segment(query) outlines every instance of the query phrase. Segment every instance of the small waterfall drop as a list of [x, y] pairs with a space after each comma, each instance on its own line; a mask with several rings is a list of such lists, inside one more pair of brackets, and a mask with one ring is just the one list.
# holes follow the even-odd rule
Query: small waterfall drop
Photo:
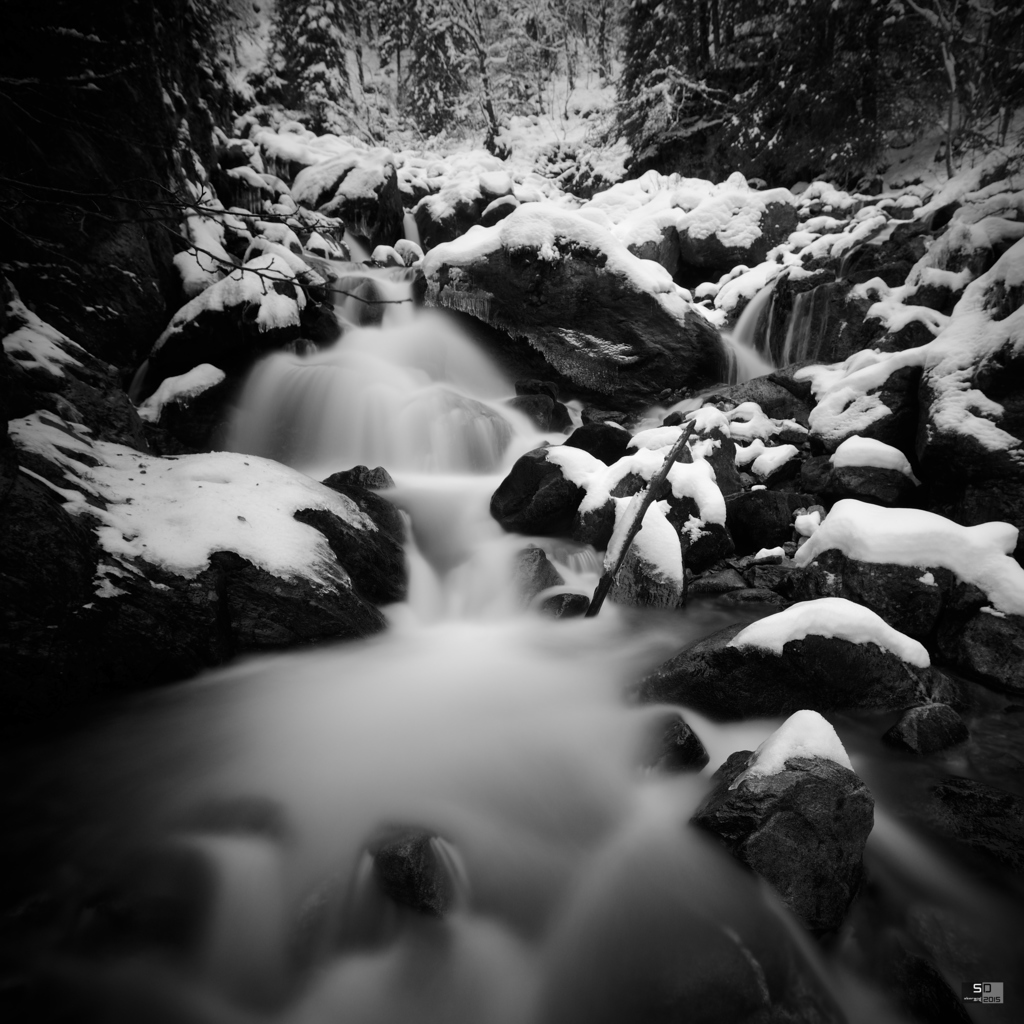
[[770, 335], [770, 322], [776, 281], [772, 281], [753, 296], [744, 308], [732, 330], [723, 333], [729, 360], [729, 383], [743, 383], [753, 378], [771, 373], [776, 367], [772, 361], [769, 347]]

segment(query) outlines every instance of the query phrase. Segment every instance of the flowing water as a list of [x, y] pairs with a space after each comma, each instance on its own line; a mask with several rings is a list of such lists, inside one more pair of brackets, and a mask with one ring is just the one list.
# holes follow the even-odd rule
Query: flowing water
[[[112, 1020], [305, 1024], [565, 1024], [635, 1024], [671, 1018], [638, 1009], [665, 993], [689, 992], [694, 1020], [721, 1020], [701, 1008], [734, 985], [727, 960], [737, 949], [786, 946], [809, 977], [841, 1004], [851, 1022], [901, 1021], [890, 1001], [859, 972], [856, 935], [825, 956], [814, 950], [770, 895], [716, 846], [685, 826], [717, 766], [734, 750], [755, 748], [780, 722], [759, 720], [725, 726], [688, 715], [712, 756], [700, 775], [665, 777], [642, 768], [663, 709], [631, 707], [622, 696], [628, 683], [689, 641], [734, 621], [737, 615], [711, 607], [643, 614], [608, 606], [593, 620], [549, 620], [522, 608], [511, 579], [511, 558], [528, 540], [503, 534], [488, 512], [489, 496], [517, 456], [540, 442], [535, 428], [500, 404], [512, 386], [442, 314], [393, 303], [379, 325], [352, 328], [329, 350], [306, 356], [272, 355], [252, 374], [231, 439], [234, 448], [283, 459], [319, 478], [358, 463], [387, 466], [397, 482], [389, 496], [410, 518], [410, 600], [389, 610], [389, 632], [369, 640], [250, 658], [139, 702], [60, 756], [84, 825], [67, 841], [77, 872], [96, 883], [74, 957], [54, 975]], [[881, 806], [868, 857], [881, 890], [973, 923], [1005, 918], [991, 892], [916, 838]], [[418, 915], [381, 894], [367, 851], [382, 828], [421, 828], [431, 835], [431, 856], [454, 896], [444, 917]], [[573, 588], [592, 590], [601, 564], [592, 549], [537, 538]], [[868, 782], [882, 770], [860, 725], [839, 726]], [[388, 279], [375, 285], [393, 299], [400, 293]]]

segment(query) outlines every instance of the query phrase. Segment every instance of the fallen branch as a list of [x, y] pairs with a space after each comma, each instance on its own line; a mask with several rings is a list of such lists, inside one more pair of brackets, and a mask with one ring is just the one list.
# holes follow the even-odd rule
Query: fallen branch
[[634, 497], [626, 511], [626, 534], [610, 567], [606, 553], [605, 568], [596, 588], [585, 617], [593, 617], [597, 615], [624, 561], [631, 544], [642, 527], [644, 516], [685, 446], [693, 430], [693, 424], [689, 423], [685, 427], [667, 455], [660, 469], [651, 479], [646, 489]]

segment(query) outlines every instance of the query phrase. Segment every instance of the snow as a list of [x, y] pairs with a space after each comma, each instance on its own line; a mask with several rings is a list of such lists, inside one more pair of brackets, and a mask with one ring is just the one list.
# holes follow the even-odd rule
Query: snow
[[186, 405], [200, 394], [223, 381], [226, 376], [224, 371], [207, 363], [196, 366], [183, 375], [166, 378], [157, 389], [137, 410], [141, 419], [151, 423], [156, 423], [160, 420], [163, 409], [168, 404], [173, 403]]
[[776, 420], [768, 417], [757, 403], [749, 401], [740, 404], [727, 413], [731, 436], [737, 439], [756, 439], [765, 440], [784, 430], [805, 434], [807, 430], [794, 420]]
[[423, 258], [423, 272], [428, 279], [436, 276], [443, 266], [456, 267], [471, 265], [502, 248], [506, 250], [534, 249], [542, 259], [557, 260], [565, 248], [580, 247], [602, 254], [606, 259], [605, 270], [624, 278], [637, 290], [654, 295], [669, 312], [682, 321], [692, 308], [682, 297], [670, 274], [660, 264], [635, 257], [618, 238], [593, 220], [549, 202], [522, 205], [497, 224], [489, 228], [476, 226], [454, 241], [436, 246]]
[[[158, 350], [187, 323], [206, 311], [221, 311], [241, 304], [252, 303], [260, 306], [256, 321], [261, 331], [297, 325], [300, 321], [300, 311], [305, 307], [306, 297], [301, 288], [296, 287], [295, 274], [290, 264], [291, 260], [297, 260], [306, 271], [310, 270], [303, 262], [281, 246], [278, 253], [263, 253], [248, 261], [243, 266], [196, 296], [176, 313], [168, 326], [154, 344], [153, 352]], [[286, 283], [294, 289], [294, 297], [278, 292], [274, 286], [275, 282]], [[253, 246], [270, 248], [275, 244], [262, 239], [255, 239]]]
[[747, 778], [777, 774], [785, 770], [786, 761], [796, 758], [820, 758], [832, 761], [852, 771], [852, 764], [847, 753], [833, 727], [822, 715], [812, 710], [802, 710], [794, 713], [757, 748], [745, 771], [734, 780], [729, 789], [734, 789]]
[[326, 588], [348, 580], [321, 533], [292, 518], [297, 509], [328, 509], [356, 529], [375, 531], [377, 527], [351, 500], [274, 461], [237, 453], [221, 452], [165, 458], [146, 455], [125, 446], [91, 439], [88, 428], [68, 423], [46, 412], [11, 421], [10, 434], [19, 449], [41, 456], [59, 470], [67, 486], [49, 485], [63, 497], [65, 510], [92, 522], [101, 548], [119, 570], [136, 574], [135, 561], [139, 559], [190, 579], [204, 570], [213, 551], [231, 551], [280, 578], [306, 578]]
[[752, 472], [761, 479], [767, 479], [788, 462], [799, 455], [799, 448], [790, 444], [767, 447], [761, 439], [755, 439], [748, 445], [736, 444], [735, 463], [739, 467], [750, 465]]
[[896, 630], [872, 610], [848, 600], [834, 597], [800, 602], [748, 625], [729, 642], [728, 647], [743, 648], [750, 647], [782, 655], [785, 644], [811, 635], [843, 639], [856, 644], [871, 643], [894, 654], [903, 661], [920, 668], [930, 666], [929, 654], [920, 642]]
[[778, 546], [771, 548], [760, 548], [753, 556], [754, 562], [781, 562], [785, 557], [784, 547]]
[[215, 219], [194, 214], [186, 218], [183, 232], [193, 244], [193, 248], [176, 254], [172, 260], [182, 280], [185, 297], [192, 298], [221, 279], [225, 273], [235, 266], [235, 262], [224, 247], [224, 226]]
[[40, 369], [56, 377], [65, 377], [64, 368], [71, 366], [83, 367], [83, 363], [77, 356], [87, 358], [87, 354], [81, 346], [42, 320], [25, 306], [19, 298], [15, 297], [7, 304], [8, 317], [21, 324], [15, 330], [3, 338], [3, 351], [25, 370]]
[[830, 458], [831, 463], [835, 468], [850, 467], [869, 467], [893, 470], [902, 473], [917, 483], [908, 459], [899, 449], [874, 439], [866, 438], [855, 435], [848, 438], [840, 444]]
[[884, 508], [854, 499], [843, 499], [835, 504], [821, 526], [797, 552], [795, 560], [798, 565], [807, 565], [820, 553], [832, 549], [840, 550], [850, 558], [865, 562], [914, 566], [924, 569], [943, 567], [949, 569], [960, 579], [981, 589], [997, 609], [1012, 614], [1024, 614], [1024, 570], [1011, 556], [1017, 542], [1018, 529], [1009, 523], [993, 522], [966, 527], [933, 513], [917, 509]]
[[708, 404], [688, 414], [686, 418], [693, 424], [694, 429], [697, 433], [704, 434], [716, 431], [721, 432], [725, 437], [730, 437], [732, 433], [732, 424], [730, 418], [716, 406]]
[[[682, 550], [679, 536], [666, 517], [668, 506], [667, 501], [651, 502], [644, 515], [642, 526], [632, 543], [638, 555], [652, 567], [656, 575], [664, 579], [681, 585], [683, 580]], [[616, 519], [614, 530], [605, 555], [604, 566], [606, 571], [614, 567], [619, 557], [623, 543], [643, 499], [643, 492], [630, 498], [615, 498]]]
[[795, 516], [794, 522], [794, 528], [799, 536], [804, 537], [809, 537], [821, 526], [822, 518], [820, 511], [814, 511]]

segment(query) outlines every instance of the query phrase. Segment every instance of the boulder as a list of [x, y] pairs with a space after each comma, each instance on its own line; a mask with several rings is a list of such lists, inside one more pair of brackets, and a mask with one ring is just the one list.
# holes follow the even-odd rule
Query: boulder
[[939, 630], [937, 647], [940, 655], [952, 666], [971, 678], [991, 688], [1017, 695], [1024, 695], [1024, 616], [1008, 614], [992, 614], [991, 609], [980, 608], [959, 626]]
[[849, 498], [854, 498], [880, 505], [889, 506], [907, 505], [911, 503], [916, 488], [914, 481], [903, 472], [886, 468], [866, 466], [833, 467], [828, 475], [821, 492], [826, 499], [833, 501]]
[[748, 584], [742, 575], [734, 568], [728, 567], [719, 570], [705, 572], [688, 584], [687, 593], [689, 598], [712, 597], [747, 588]]
[[1003, 790], [966, 778], [950, 775], [930, 790], [931, 801], [917, 810], [917, 815], [940, 834], [994, 858], [1017, 872], [1024, 870], [1024, 800]]
[[667, 573], [663, 567], [644, 554], [639, 536], [629, 549], [609, 592], [609, 599], [619, 604], [640, 607], [673, 608], [678, 606], [682, 597], [683, 589], [681, 561], [678, 575]]
[[374, 877], [381, 891], [400, 906], [429, 917], [442, 918], [454, 905], [457, 895], [456, 879], [452, 875], [450, 859], [446, 850], [447, 844], [433, 833], [419, 828], [398, 827], [385, 830], [367, 845], [373, 860]]
[[678, 711], [667, 711], [653, 722], [649, 737], [649, 747], [645, 754], [643, 764], [648, 770], [667, 773], [690, 771], [699, 771], [709, 763], [709, 754], [700, 739]]
[[[820, 711], [859, 708], [904, 709], [934, 700], [957, 700], [953, 684], [930, 666], [923, 646], [892, 630], [871, 612], [845, 601], [827, 600], [798, 604], [745, 627], [737, 623], [687, 646], [644, 678], [636, 687], [636, 696], [641, 702], [681, 704], [717, 719], [737, 719], [760, 715], [788, 714], [804, 708]], [[858, 643], [841, 635], [863, 636], [866, 631], [877, 639]]]
[[372, 601], [395, 601], [405, 590], [404, 558], [399, 543], [385, 534], [357, 503], [277, 464], [241, 454], [215, 453], [164, 459], [92, 438], [87, 428], [44, 413], [11, 421], [11, 433], [21, 464], [35, 476], [22, 475], [2, 507], [5, 575], [13, 615], [5, 642], [9, 669], [2, 695], [8, 722], [23, 728], [79, 712], [96, 694], [143, 687], [183, 678], [242, 652], [375, 633], [386, 624]]
[[[429, 251], [437, 245], [453, 241], [463, 235], [475, 224], [494, 225], [507, 218], [520, 205], [511, 203], [513, 187], [512, 179], [503, 171], [484, 171], [475, 181], [457, 181], [440, 189], [437, 193], [420, 198], [412, 210], [424, 250]], [[505, 204], [496, 202], [507, 197]], [[490, 209], [486, 222], [483, 215]], [[502, 166], [495, 160], [495, 167]]]
[[723, 595], [720, 599], [722, 604], [729, 607], [746, 606], [760, 606], [768, 608], [778, 608], [785, 607], [788, 603], [787, 599], [771, 589], [763, 587], [751, 587], [732, 591]]
[[884, 734], [883, 741], [890, 746], [920, 754], [929, 754], [965, 741], [969, 738], [968, 729], [956, 711], [947, 705], [938, 703], [925, 705], [905, 711], [898, 722]]
[[505, 405], [529, 417], [539, 430], [546, 432], [563, 432], [572, 426], [572, 420], [566, 407], [545, 394], [535, 394], [531, 395], [519, 395], [506, 401]]
[[585, 493], [583, 489], [567, 479], [559, 466], [547, 460], [548, 448], [539, 448], [525, 454], [518, 459], [492, 496], [490, 504], [490, 513], [506, 531], [538, 535], [567, 536], [571, 533], [576, 513]]
[[551, 595], [542, 601], [539, 609], [542, 614], [554, 618], [572, 618], [585, 616], [590, 606], [590, 598], [587, 594], [580, 592], [563, 592]]
[[615, 409], [638, 409], [725, 377], [727, 359], [716, 330], [682, 298], [668, 273], [653, 263], [636, 259], [611, 232], [575, 213], [543, 203], [528, 203], [497, 224], [458, 242], [433, 248], [423, 260], [429, 303], [467, 312], [507, 333], [510, 339], [522, 339], [539, 352], [573, 390]]
[[767, 881], [789, 909], [812, 933], [831, 933], [840, 927], [863, 879], [863, 851], [873, 823], [873, 799], [864, 784], [852, 770], [824, 757], [788, 757], [781, 769], [765, 775], [748, 771], [755, 756], [748, 750], [733, 753], [713, 776], [714, 788], [695, 813], [692, 822], [716, 836], [738, 860]]
[[630, 452], [629, 445], [631, 434], [623, 428], [604, 423], [586, 423], [573, 431], [566, 439], [564, 445], [579, 448], [589, 453], [607, 465], [612, 465]]
[[793, 518], [796, 510], [814, 503], [813, 496], [793, 493], [771, 491], [766, 489], [739, 493], [726, 496], [727, 520], [726, 524], [734, 542], [737, 555], [751, 554], [763, 548], [775, 547], [793, 539]]
[[535, 546], [529, 546], [516, 553], [513, 563], [513, 579], [521, 604], [528, 605], [539, 593], [551, 587], [561, 586], [565, 585], [565, 580], [548, 558], [543, 550]]
[[404, 213], [393, 156], [385, 150], [354, 151], [305, 168], [298, 173], [291, 187], [291, 195], [296, 203], [343, 221], [349, 234], [366, 239], [371, 250], [380, 245], [392, 246], [404, 236]]

